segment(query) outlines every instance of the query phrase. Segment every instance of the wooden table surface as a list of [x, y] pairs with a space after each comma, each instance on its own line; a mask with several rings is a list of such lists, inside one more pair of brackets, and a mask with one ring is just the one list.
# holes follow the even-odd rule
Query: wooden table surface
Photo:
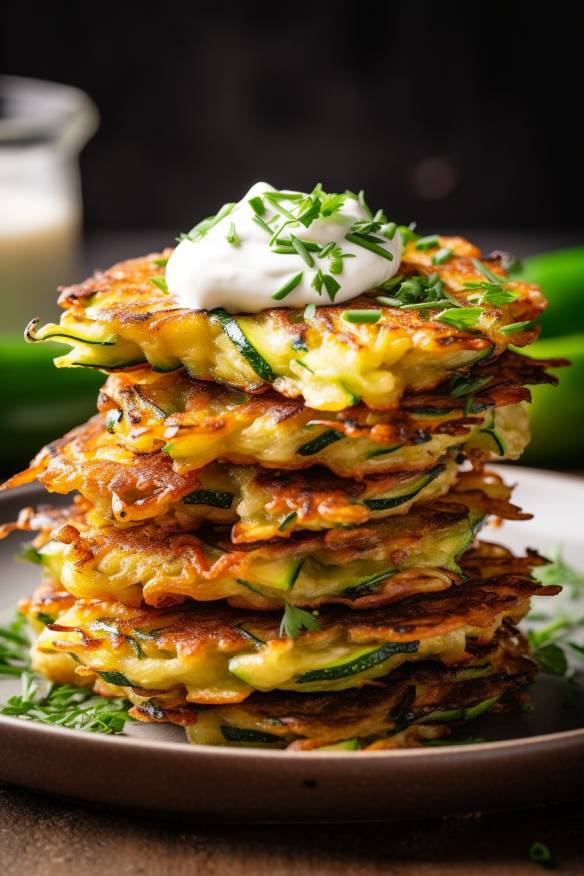
[[77, 876], [128, 876], [183, 876], [298, 876], [443, 876], [536, 876], [544, 871], [529, 859], [528, 850], [533, 841], [544, 842], [554, 855], [556, 872], [570, 876], [584, 874], [584, 811], [576, 804], [502, 814], [480, 814], [437, 820], [365, 824], [223, 825], [164, 821], [95, 810], [40, 796], [18, 788], [0, 785], [0, 873], [4, 876], [37, 876], [67, 872]]

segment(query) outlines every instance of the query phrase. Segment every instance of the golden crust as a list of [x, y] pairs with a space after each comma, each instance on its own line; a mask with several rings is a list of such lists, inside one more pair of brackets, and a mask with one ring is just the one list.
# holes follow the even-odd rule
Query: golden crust
[[9, 480], [3, 488], [11, 488], [37, 480], [51, 492], [66, 494], [75, 490], [95, 505], [94, 521], [101, 524], [132, 525], [154, 519], [180, 530], [194, 529], [205, 523], [235, 523], [232, 536], [235, 542], [255, 541], [270, 538], [288, 538], [295, 530], [332, 528], [341, 525], [361, 525], [369, 520], [406, 513], [415, 504], [439, 497], [447, 491], [457, 477], [457, 465], [449, 455], [431, 467], [369, 475], [362, 481], [343, 479], [323, 469], [293, 472], [266, 471], [258, 467], [240, 467], [214, 463], [201, 470], [178, 472], [166, 452], [135, 454], [125, 448], [117, 437], [108, 433], [102, 416], [96, 416], [61, 439], [42, 449], [27, 470]]
[[[464, 332], [427, 317], [427, 313], [378, 305], [374, 292], [352, 300], [350, 307], [379, 309], [382, 317], [374, 324], [353, 324], [343, 320], [344, 305], [319, 306], [308, 324], [300, 311], [284, 308], [267, 310], [249, 317], [238, 317], [237, 332], [247, 329], [257, 336], [255, 345], [272, 350], [259, 370], [223, 332], [221, 320], [212, 313], [182, 309], [151, 281], [162, 275], [157, 254], [123, 262], [77, 286], [63, 289], [59, 302], [67, 311], [59, 328], [49, 325], [38, 331], [34, 324], [28, 332], [29, 341], [70, 336], [73, 352], [57, 362], [61, 365], [82, 365], [114, 371], [127, 370], [146, 362], [158, 370], [172, 370], [183, 365], [200, 379], [233, 385], [250, 392], [264, 392], [271, 384], [280, 393], [290, 398], [302, 397], [317, 410], [340, 410], [354, 403], [349, 398], [359, 396], [372, 409], [394, 409], [406, 389], [428, 390], [439, 384], [453, 368], [465, 370], [480, 355], [500, 356], [511, 340], [520, 347], [536, 339], [539, 330], [530, 324], [546, 305], [537, 287], [505, 277], [505, 285], [516, 293], [517, 299], [500, 307], [485, 304], [476, 330]], [[454, 254], [447, 264], [437, 266], [411, 244], [405, 249], [400, 268], [403, 273], [440, 274], [450, 294], [465, 307], [472, 292], [466, 284], [485, 280], [471, 259], [477, 251], [460, 239], [441, 238], [442, 247], [452, 245]], [[506, 334], [505, 326], [528, 323], [526, 327]], [[490, 269], [504, 277], [497, 263], [489, 262]], [[299, 365], [298, 350], [305, 349]]]
[[[74, 655], [78, 663], [75, 671], [84, 679], [99, 676], [98, 691], [111, 692], [131, 687], [133, 696], [144, 698], [161, 696], [201, 703], [243, 702], [254, 689], [264, 690], [285, 689], [312, 692], [359, 687], [408, 663], [429, 659], [450, 666], [470, 663], [473, 649], [494, 643], [505, 622], [517, 623], [529, 609], [530, 596], [557, 594], [559, 587], [543, 587], [527, 577], [512, 573], [479, 581], [471, 581], [442, 593], [416, 596], [394, 605], [359, 612], [331, 607], [320, 611], [320, 629], [301, 632], [295, 640], [280, 636], [280, 614], [240, 611], [220, 606], [191, 606], [181, 609], [133, 609], [119, 604], [80, 600], [44, 630], [35, 647], [34, 666], [50, 678], [57, 655]], [[308, 679], [301, 674], [325, 654], [346, 654], [352, 660], [364, 653], [377, 653], [380, 648], [385, 658], [339, 677]], [[509, 568], [514, 566], [509, 553]]]
[[[256, 744], [281, 744], [296, 750], [309, 750], [348, 739], [359, 740], [359, 748], [409, 746], [429, 737], [435, 738], [450, 730], [448, 723], [432, 723], [432, 716], [462, 710], [490, 700], [497, 700], [496, 707], [500, 711], [511, 704], [513, 696], [533, 680], [536, 665], [528, 658], [526, 640], [511, 627], [507, 627], [488, 648], [477, 646], [471, 650], [474, 664], [490, 664], [490, 675], [460, 681], [458, 669], [421, 664], [399, 668], [387, 679], [357, 690], [305, 695], [285, 692], [255, 693], [240, 705], [199, 707], [181, 702], [179, 698], [155, 698], [145, 701], [138, 698], [130, 714], [139, 720], [158, 723], [170, 722], [188, 727], [190, 741], [225, 744], [240, 732], [249, 745], [257, 732]], [[412, 734], [404, 739], [403, 732], [417, 724], [426, 729], [443, 732]]]
[[[562, 589], [556, 586], [542, 586], [524, 575], [511, 573], [465, 584], [442, 593], [417, 596], [393, 605], [355, 612], [333, 607], [320, 611], [320, 630], [303, 632], [297, 642], [326, 643], [337, 637], [356, 643], [393, 641], [407, 642], [441, 635], [467, 625], [487, 629], [494, 618], [503, 612], [510, 616], [517, 609], [523, 611], [525, 603], [532, 595], [545, 596], [555, 595]], [[178, 655], [194, 654], [202, 649], [217, 648], [223, 652], [234, 653], [249, 644], [249, 635], [241, 629], [242, 625], [262, 634], [264, 643], [279, 638], [280, 614], [243, 612], [223, 606], [190, 605], [179, 609], [135, 609], [112, 603], [96, 603], [79, 601], [77, 605], [88, 617], [98, 612], [105, 617], [111, 610], [121, 635], [128, 635], [137, 628], [157, 631], [156, 644], [157, 649], [175, 651]], [[49, 625], [50, 632], [79, 631], [82, 635], [76, 651], [91, 651], [106, 644], [106, 640], [87, 631], [83, 625], [71, 627], [66, 624], [58, 623]], [[508, 553], [508, 563], [513, 567], [513, 557]]]
[[[555, 383], [557, 379], [545, 369], [563, 364], [563, 360], [536, 361], [509, 351], [498, 360], [472, 369], [472, 377], [487, 383], [474, 394], [471, 412], [465, 412], [466, 398], [449, 395], [449, 385], [439, 387], [432, 393], [407, 394], [402, 398], [400, 410], [374, 413], [361, 403], [340, 412], [327, 415], [271, 392], [257, 397], [221, 386], [193, 380], [183, 371], [160, 375], [141, 369], [110, 376], [99, 394], [98, 408], [109, 415], [110, 428], [128, 448], [142, 452], [150, 452], [164, 447], [182, 470], [197, 468], [219, 458], [238, 464], [260, 463], [265, 467], [299, 469], [321, 463], [343, 477], [363, 477], [367, 471], [389, 471], [403, 465], [404, 453], [379, 453], [385, 447], [417, 447], [420, 457], [437, 452], [434, 448], [463, 443], [491, 417], [494, 409], [529, 401], [531, 396], [526, 384]], [[297, 451], [325, 429], [334, 430], [340, 438], [352, 439], [349, 444], [334, 442], [305, 456]]]

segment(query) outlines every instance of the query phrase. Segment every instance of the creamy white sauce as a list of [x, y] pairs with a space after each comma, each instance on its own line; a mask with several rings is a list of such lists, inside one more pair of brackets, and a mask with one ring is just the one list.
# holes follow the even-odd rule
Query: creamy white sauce
[[[342, 273], [331, 274], [329, 257], [321, 258], [317, 252], [309, 252], [315, 264], [309, 267], [298, 253], [278, 254], [270, 244], [270, 234], [254, 220], [256, 213], [248, 201], [255, 197], [261, 197], [266, 211], [260, 216], [274, 231], [288, 220], [263, 196], [267, 192], [277, 192], [270, 184], [259, 182], [254, 185], [234, 208], [203, 235], [181, 241], [171, 256], [166, 268], [166, 281], [169, 290], [183, 308], [211, 310], [220, 306], [234, 313], [251, 313], [274, 307], [302, 307], [308, 304], [330, 304], [331, 300], [324, 285], [320, 294], [312, 285], [319, 269], [341, 286], [334, 294], [334, 304], [345, 302], [385, 282], [398, 272], [403, 241], [396, 230], [391, 240], [383, 236], [384, 225], [374, 236], [383, 241], [378, 245], [393, 256], [391, 260], [345, 238], [355, 221], [366, 221], [370, 218], [356, 197], [348, 197], [339, 210], [329, 217], [318, 216], [307, 228], [299, 222], [288, 224], [282, 229], [279, 239], [289, 238], [291, 233], [299, 239], [324, 246], [334, 242], [347, 257], [342, 260]], [[298, 285], [278, 301], [272, 296], [301, 273]], [[298, 202], [282, 200], [282, 206], [294, 213], [298, 208]], [[230, 243], [228, 237], [234, 230], [237, 244]]]

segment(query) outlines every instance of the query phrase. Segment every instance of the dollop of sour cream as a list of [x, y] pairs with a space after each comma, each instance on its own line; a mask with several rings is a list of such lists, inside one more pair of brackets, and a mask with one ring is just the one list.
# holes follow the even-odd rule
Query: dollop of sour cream
[[[166, 269], [166, 283], [169, 291], [183, 308], [211, 310], [220, 306], [233, 313], [251, 313], [274, 307], [299, 308], [309, 304], [319, 305], [345, 302], [384, 283], [398, 272], [402, 247], [401, 236], [394, 223], [389, 223], [383, 213], [373, 218], [361, 197], [351, 194], [337, 197], [318, 192], [311, 194], [276, 189], [265, 182], [257, 182], [235, 205], [227, 205], [213, 218], [204, 221], [179, 243], [169, 260]], [[372, 231], [367, 224], [377, 218]]]

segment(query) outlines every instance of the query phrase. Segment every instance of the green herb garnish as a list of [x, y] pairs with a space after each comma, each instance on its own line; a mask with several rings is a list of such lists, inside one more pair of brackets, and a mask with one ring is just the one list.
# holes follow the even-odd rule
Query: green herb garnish
[[286, 603], [279, 633], [281, 637], [286, 636], [290, 638], [297, 638], [300, 633], [305, 630], [312, 631], [318, 630], [320, 626], [319, 622], [313, 613]]
[[464, 331], [477, 325], [483, 312], [480, 307], [471, 307], [469, 308], [459, 307], [445, 310], [436, 316], [436, 320], [440, 321], [452, 326], [461, 331]]
[[237, 234], [235, 224], [231, 221], [228, 232], [226, 236], [227, 242], [232, 245], [237, 246], [240, 244], [240, 240]]
[[478, 290], [469, 296], [469, 300], [476, 301], [480, 304], [486, 304], [496, 306], [501, 306], [510, 303], [519, 297], [517, 293], [500, 285], [485, 282], [479, 283], [470, 282], [465, 284], [465, 288]]
[[450, 260], [453, 254], [453, 249], [448, 247], [444, 247], [439, 249], [437, 253], [433, 255], [431, 260], [433, 265], [440, 265]]
[[66, 684], [53, 684], [45, 688], [41, 680], [28, 670], [21, 674], [21, 691], [19, 695], [12, 696], [0, 709], [1, 714], [74, 729], [110, 735], [121, 733], [128, 718], [128, 704], [123, 698], [105, 698], [94, 695], [91, 690]]
[[275, 300], [282, 300], [301, 283], [303, 276], [303, 272], [299, 272], [278, 289], [271, 297]]
[[493, 272], [489, 267], [482, 263], [479, 259], [471, 258], [471, 261], [475, 268], [486, 277], [489, 282], [495, 284], [499, 285], [507, 283], [508, 279]]
[[532, 573], [533, 577], [543, 585], [556, 585], [565, 586], [571, 589], [573, 596], [579, 595], [578, 592], [581, 588], [584, 592], [584, 574], [569, 564], [564, 560], [562, 548], [559, 545], [555, 550], [552, 561], [546, 565], [537, 567]]
[[326, 290], [329, 297], [333, 303], [337, 292], [341, 288], [339, 283], [330, 275], [324, 274], [322, 279]]
[[169, 292], [166, 281], [164, 277], [155, 276], [150, 278], [152, 283], [157, 287], [163, 292], [167, 294]]
[[370, 235], [365, 235], [354, 233], [350, 233], [345, 236], [345, 239], [386, 259], [389, 261], [393, 261], [393, 254], [381, 246], [376, 240], [372, 240]]
[[[95, 696], [91, 690], [67, 684], [48, 684], [30, 669], [30, 641], [26, 631], [26, 619], [20, 612], [12, 621], [0, 628], [0, 675], [21, 676], [21, 692], [0, 705], [0, 714], [76, 729], [109, 734], [122, 732], [128, 716], [126, 700], [118, 698], [112, 699]], [[37, 617], [44, 623], [54, 622], [54, 618], [39, 611]]]
[[438, 235], [428, 235], [430, 236], [420, 237], [417, 241], [415, 246], [416, 250], [425, 251], [439, 247], [440, 243], [440, 239]]
[[295, 250], [309, 268], [314, 267], [314, 260], [313, 258], [301, 239], [291, 234], [291, 239], [293, 250]]
[[382, 313], [378, 310], [344, 310], [341, 317], [348, 322], [356, 324], [369, 323], [377, 323], [381, 318]]
[[534, 320], [525, 321], [509, 324], [501, 328], [501, 333], [506, 334], [511, 334], [519, 332], [531, 328], [535, 325], [536, 321]]
[[253, 221], [257, 224], [271, 237], [273, 233], [273, 229], [262, 219], [262, 217], [256, 214], [253, 218]]
[[261, 216], [264, 214], [266, 209], [262, 199], [259, 195], [251, 198], [248, 202], [252, 209], [256, 215]]
[[372, 212], [368, 205], [366, 201], [365, 196], [364, 190], [360, 190], [357, 197], [359, 204], [368, 217], [372, 218]]
[[29, 656], [30, 642], [26, 632], [26, 618], [19, 612], [12, 621], [0, 628], [0, 675], [18, 676], [29, 667]]

